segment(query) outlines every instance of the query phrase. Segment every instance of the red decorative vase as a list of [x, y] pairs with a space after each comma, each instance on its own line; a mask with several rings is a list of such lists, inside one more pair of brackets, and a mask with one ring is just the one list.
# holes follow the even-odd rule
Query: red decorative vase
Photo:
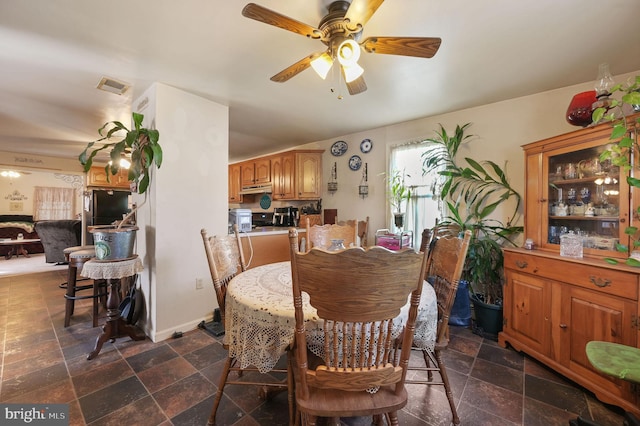
[[572, 125], [585, 127], [592, 123], [592, 113], [593, 111], [592, 106], [594, 102], [596, 102], [596, 90], [592, 90], [576, 94], [573, 98], [567, 110], [566, 119]]

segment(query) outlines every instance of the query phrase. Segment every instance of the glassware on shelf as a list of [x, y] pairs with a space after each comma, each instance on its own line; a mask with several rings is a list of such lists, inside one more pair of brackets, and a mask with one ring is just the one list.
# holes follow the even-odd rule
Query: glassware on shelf
[[578, 235], [572, 231], [569, 232], [560, 236], [560, 255], [564, 257], [581, 258], [583, 257], [583, 244], [582, 237]]
[[572, 163], [569, 163], [565, 164], [564, 174], [564, 178], [567, 179], [576, 179], [578, 176], [577, 171], [576, 164], [571, 162]]
[[613, 78], [610, 72], [608, 63], [600, 63], [598, 71], [598, 75], [595, 83], [596, 101], [592, 105], [592, 109], [603, 107], [608, 109], [611, 105], [612, 100], [608, 97], [611, 95], [611, 89], [615, 83]]

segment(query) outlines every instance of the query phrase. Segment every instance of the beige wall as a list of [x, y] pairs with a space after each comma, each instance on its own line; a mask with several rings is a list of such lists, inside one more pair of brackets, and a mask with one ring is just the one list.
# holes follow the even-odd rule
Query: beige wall
[[[370, 217], [370, 229], [390, 228], [390, 219], [385, 206], [385, 186], [381, 174], [386, 172], [388, 151], [391, 146], [435, 136], [434, 130], [438, 130], [440, 122], [447, 130], [453, 130], [456, 124], [472, 123], [467, 133], [479, 136], [459, 151], [459, 155], [468, 156], [478, 160], [491, 160], [499, 164], [508, 162], [507, 173], [513, 187], [524, 195], [524, 158], [521, 145], [538, 140], [580, 129], [567, 123], [565, 117], [566, 109], [575, 93], [593, 89], [593, 81], [581, 84], [501, 102], [402, 123], [353, 134], [345, 135], [303, 146], [324, 149], [323, 164], [325, 178], [323, 200], [323, 208], [336, 208], [340, 217], [359, 218]], [[369, 196], [364, 200], [358, 197], [357, 189], [362, 173], [349, 170], [347, 163], [349, 157], [354, 154], [360, 155], [363, 161], [368, 163], [369, 177]], [[333, 162], [337, 162], [339, 190], [333, 195], [326, 191], [326, 184]], [[341, 158], [330, 155], [330, 147], [336, 140], [345, 140], [349, 145], [349, 150]], [[369, 154], [361, 154], [359, 146], [363, 138], [370, 138], [373, 142], [373, 148]], [[614, 77], [616, 82], [621, 82], [640, 73], [640, 71]]]
[[[147, 201], [138, 215], [138, 253], [143, 259], [145, 270], [141, 279], [146, 305], [145, 333], [155, 341], [166, 339], [175, 332], [195, 329], [202, 319], [211, 317], [217, 304], [200, 233], [201, 228], [207, 228], [212, 235], [227, 233], [227, 195], [228, 107], [210, 101], [168, 86], [156, 83], [133, 104], [134, 109], [145, 114], [145, 126], [153, 124], [162, 131], [160, 141], [164, 154], [161, 170], [156, 170]], [[136, 108], [146, 96], [149, 101], [144, 111]], [[203, 289], [196, 289], [196, 279], [204, 280]], [[135, 201], [139, 204], [144, 201], [144, 197], [136, 194]]]

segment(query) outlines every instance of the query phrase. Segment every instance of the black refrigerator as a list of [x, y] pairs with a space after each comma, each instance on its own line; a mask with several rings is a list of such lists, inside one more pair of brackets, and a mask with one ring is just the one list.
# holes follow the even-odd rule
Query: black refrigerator
[[[124, 215], [130, 211], [130, 205], [129, 201], [131, 193], [130, 191], [107, 190], [100, 190], [96, 189], [90, 191], [88, 203], [88, 211], [86, 211], [86, 220], [87, 226], [104, 225], [108, 225], [118, 220], [122, 220]], [[87, 233], [86, 244], [93, 244], [92, 234]]]

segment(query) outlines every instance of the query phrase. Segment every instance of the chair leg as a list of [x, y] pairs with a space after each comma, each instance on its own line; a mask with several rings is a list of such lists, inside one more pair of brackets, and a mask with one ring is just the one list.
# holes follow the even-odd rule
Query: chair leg
[[293, 369], [293, 365], [292, 358], [294, 355], [291, 351], [287, 351], [287, 386], [289, 414], [289, 424], [292, 426], [296, 423], [295, 412], [296, 414], [295, 405], [295, 395], [294, 388]]
[[65, 303], [65, 312], [64, 327], [68, 327], [70, 323], [70, 319], [73, 314], [74, 310], [74, 306], [75, 300], [74, 301], [75, 293], [76, 281], [77, 267], [69, 265], [68, 272], [67, 286], [66, 293], [67, 297]]
[[398, 418], [397, 413], [396, 411], [388, 413], [387, 412], [387, 416], [389, 421], [389, 425], [392, 426], [399, 426], [399, 422]]
[[218, 388], [211, 413], [207, 425], [211, 426], [215, 425], [215, 419], [218, 408], [222, 398], [223, 392], [227, 379], [233, 360], [232, 356], [228, 356], [226, 361], [219, 381]]
[[460, 420], [458, 416], [454, 401], [452, 392], [448, 377], [444, 363], [442, 359], [441, 351], [435, 349], [435, 357], [436, 361], [439, 371], [441, 377], [444, 385], [446, 395], [452, 412], [454, 426], [460, 424]]
[[431, 368], [431, 365], [429, 357], [427, 352], [425, 349], [421, 350], [425, 363], [427, 369], [428, 380], [429, 382], [433, 381], [433, 372]]

